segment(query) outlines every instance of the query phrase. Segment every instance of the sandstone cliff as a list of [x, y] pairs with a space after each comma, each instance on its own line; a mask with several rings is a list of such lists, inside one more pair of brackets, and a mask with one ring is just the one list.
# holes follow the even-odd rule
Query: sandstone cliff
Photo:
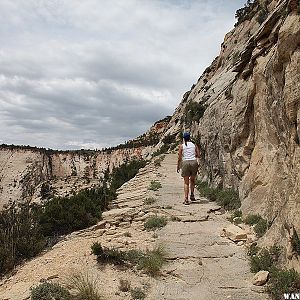
[[51, 191], [46, 191], [58, 196], [67, 196], [82, 189], [92, 187], [98, 185], [100, 180], [106, 172], [111, 172], [114, 167], [117, 167], [123, 163], [134, 158], [140, 159], [148, 158], [151, 153], [153, 147], [163, 133], [170, 118], [166, 118], [155, 123], [147, 133], [133, 140], [118, 146], [100, 151], [85, 150], [73, 151], [56, 151], [36, 148], [32, 147], [1, 145], [0, 148], [0, 208], [4, 205], [11, 201], [40, 201], [41, 197], [41, 190], [43, 183], [47, 183], [47, 189], [51, 189]]
[[[207, 180], [214, 186], [232, 187], [238, 189], [242, 202], [242, 209], [245, 214], [259, 213], [271, 222], [271, 227], [264, 239], [267, 244], [277, 242], [286, 246], [288, 235], [283, 224], [293, 225], [300, 233], [300, 219], [298, 215], [300, 207], [300, 151], [299, 142], [300, 132], [299, 128], [300, 116], [300, 24], [299, 5], [297, 1], [276, 1], [255, 1], [250, 10], [243, 15], [233, 30], [226, 35], [219, 55], [205, 71], [191, 90], [186, 93], [170, 121], [166, 135], [177, 133], [185, 129], [190, 129], [194, 137], [196, 137], [202, 151], [202, 179]], [[198, 103], [198, 118], [195, 112], [195, 103]], [[185, 117], [190, 114], [190, 118]]]

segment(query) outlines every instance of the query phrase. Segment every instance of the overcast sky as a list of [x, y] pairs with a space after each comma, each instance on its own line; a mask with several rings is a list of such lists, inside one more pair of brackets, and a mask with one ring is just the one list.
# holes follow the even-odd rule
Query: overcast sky
[[62, 149], [99, 148], [117, 144], [142, 134], [157, 120], [172, 113], [181, 100], [182, 94], [189, 89], [218, 53], [225, 34], [233, 28], [235, 11], [243, 6], [244, 0], [83, 0], [0, 0], [0, 143], [21, 144]]

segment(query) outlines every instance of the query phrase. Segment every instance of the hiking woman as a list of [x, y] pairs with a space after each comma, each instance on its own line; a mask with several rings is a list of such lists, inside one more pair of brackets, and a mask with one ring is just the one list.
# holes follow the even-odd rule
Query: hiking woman
[[[194, 191], [195, 187], [195, 183], [198, 169], [197, 157], [198, 159], [200, 157], [200, 153], [199, 149], [195, 144], [190, 141], [190, 133], [185, 132], [183, 136], [184, 143], [179, 146], [179, 150], [177, 167], [177, 171], [179, 174], [180, 166], [181, 164], [181, 175], [184, 179], [184, 194], [185, 198], [183, 204], [189, 205], [191, 201], [195, 201]], [[190, 202], [188, 198], [189, 192], [189, 188], [191, 192], [190, 195]]]

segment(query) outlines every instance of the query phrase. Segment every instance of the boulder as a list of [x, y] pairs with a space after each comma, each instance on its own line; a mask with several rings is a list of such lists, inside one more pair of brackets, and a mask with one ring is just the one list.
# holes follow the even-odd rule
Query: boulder
[[246, 241], [247, 239], [247, 234], [244, 230], [239, 227], [232, 224], [231, 224], [222, 229], [226, 237], [235, 242], [242, 241]]
[[260, 286], [264, 285], [268, 281], [269, 273], [268, 271], [264, 271], [262, 270], [255, 274], [254, 278], [253, 276], [253, 282], [252, 280], [253, 285]]

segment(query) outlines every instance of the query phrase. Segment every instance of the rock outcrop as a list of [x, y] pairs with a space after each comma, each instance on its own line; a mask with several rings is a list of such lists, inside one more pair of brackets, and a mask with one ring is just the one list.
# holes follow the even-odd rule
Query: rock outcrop
[[[264, 239], [267, 244], [279, 243], [286, 246], [288, 239], [288, 233], [284, 228], [285, 221], [290, 226], [294, 226], [296, 231], [300, 233], [300, 220], [298, 216], [300, 207], [300, 145], [299, 141], [300, 135], [299, 125], [300, 119], [300, 24], [299, 5], [297, 1], [274, 1], [255, 1], [251, 12], [243, 17], [235, 28], [227, 34], [221, 48], [220, 54], [205, 71], [191, 90], [184, 95], [181, 103], [172, 117], [166, 135], [177, 134], [185, 129], [190, 129], [200, 146], [202, 154], [202, 178], [215, 186], [232, 187], [239, 191], [242, 202], [242, 210], [245, 214], [258, 213], [270, 221], [271, 227]], [[190, 106], [196, 103], [205, 110], [203, 116], [195, 114]], [[188, 113], [193, 114], [189, 121], [186, 117]]]

